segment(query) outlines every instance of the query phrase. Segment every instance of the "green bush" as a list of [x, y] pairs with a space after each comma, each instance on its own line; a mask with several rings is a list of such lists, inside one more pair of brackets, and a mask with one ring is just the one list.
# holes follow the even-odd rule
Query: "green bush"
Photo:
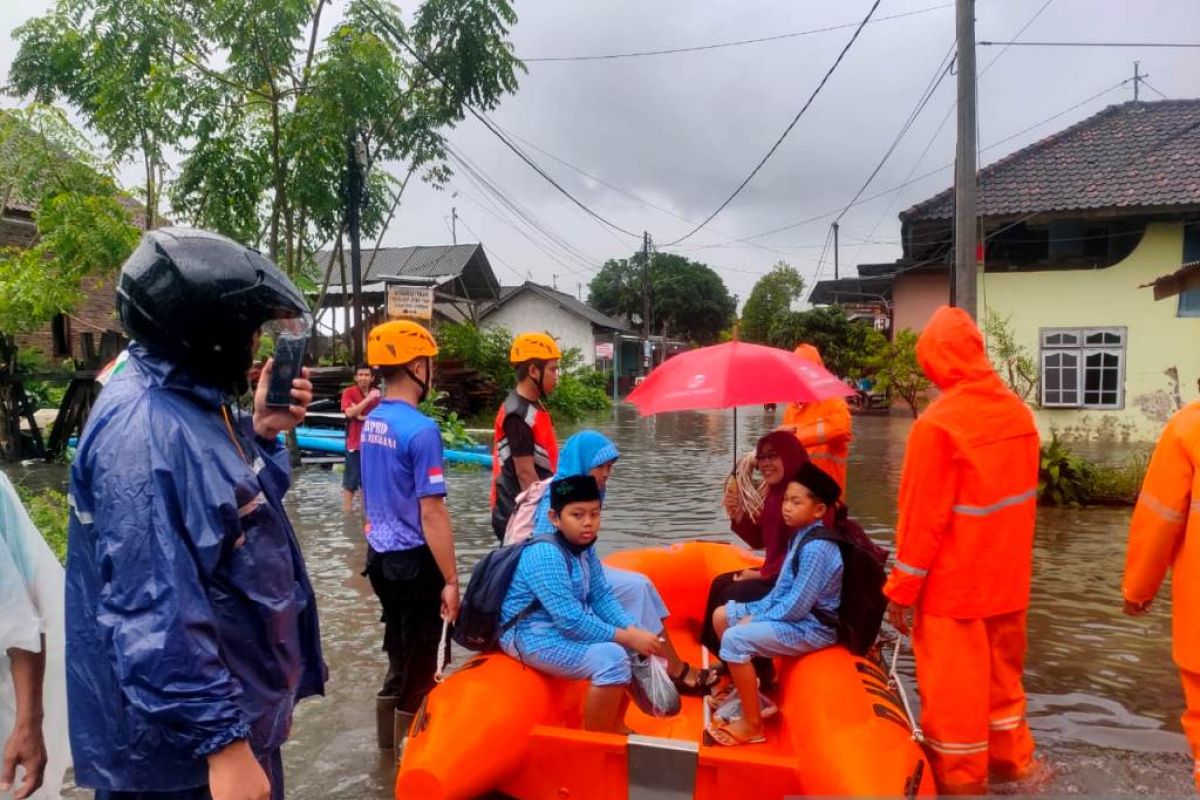
[[443, 446], [448, 449], [459, 449], [476, 443], [466, 431], [466, 425], [456, 412], [447, 411], [444, 406], [446, 393], [436, 390], [431, 391], [420, 407], [421, 412], [434, 419], [438, 424], [440, 430]]
[[564, 352], [560, 364], [559, 380], [555, 390], [548, 399], [546, 405], [556, 421], [574, 422], [588, 414], [606, 410], [610, 407], [608, 379], [604, 373], [583, 365], [582, 354], [578, 348], [571, 348]]
[[18, 495], [34, 523], [59, 561], [65, 563], [67, 543], [68, 512], [67, 497], [61, 492], [53, 489], [33, 490], [21, 484], [15, 484]]
[[1091, 500], [1095, 478], [1095, 468], [1090, 462], [1073, 454], [1055, 435], [1050, 442], [1042, 445], [1040, 457], [1039, 484], [1039, 499], [1043, 504], [1058, 506], [1078, 506], [1088, 504]]
[[1117, 465], [1097, 464], [1074, 454], [1054, 436], [1049, 443], [1042, 445], [1039, 481], [1039, 499], [1042, 504], [1058, 506], [1109, 505], [1131, 505], [1135, 503], [1148, 466], [1148, 458], [1144, 455], [1134, 456]]
[[439, 325], [436, 334], [441, 358], [460, 360], [467, 366], [480, 372], [499, 387], [497, 401], [515, 385], [515, 372], [509, 361], [509, 354], [513, 335], [503, 327], [480, 329], [469, 323], [451, 323]]

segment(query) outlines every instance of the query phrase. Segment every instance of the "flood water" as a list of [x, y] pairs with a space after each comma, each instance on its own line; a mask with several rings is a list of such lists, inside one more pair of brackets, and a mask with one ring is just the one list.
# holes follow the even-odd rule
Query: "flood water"
[[[1184, 700], [1170, 656], [1168, 587], [1150, 615], [1136, 620], [1123, 616], [1119, 588], [1130, 509], [1041, 510], [1039, 516], [1029, 628], [1026, 687], [1030, 695], [1029, 717], [1051, 777], [1039, 787], [1014, 787], [1010, 790], [1046, 794], [1191, 794], [1192, 767], [1178, 721]], [[299, 707], [292, 736], [284, 750], [289, 798], [390, 798], [394, 766], [374, 748], [374, 697], [385, 670], [377, 601], [360, 575], [366, 550], [358, 514], [341, 514], [340, 473], [311, 468], [300, 472], [287, 501], [318, 594], [325, 651], [331, 674], [327, 697], [307, 701]], [[731, 467], [732, 417], [729, 412], [693, 412], [641, 419], [627, 406], [588, 424], [611, 436], [623, 453], [610, 483], [600, 544], [603, 552], [694, 538], [728, 539], [719, 502], [722, 482]], [[849, 475], [849, 502], [853, 513], [880, 542], [891, 544], [896, 491], [910, 419], [897, 417], [856, 417]], [[466, 575], [479, 556], [494, 544], [487, 509], [488, 473], [481, 470], [452, 470], [446, 475], [461, 570]], [[741, 412], [738, 441], [743, 452], [777, 422], [773, 414]], [[912, 679], [912, 660], [903, 659], [903, 671]]]

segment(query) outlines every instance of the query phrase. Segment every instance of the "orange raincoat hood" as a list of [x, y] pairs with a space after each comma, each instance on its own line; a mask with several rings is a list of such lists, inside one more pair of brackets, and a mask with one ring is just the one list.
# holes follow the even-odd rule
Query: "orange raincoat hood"
[[808, 344], [799, 344], [794, 351], [794, 355], [804, 360], [818, 365], [824, 368], [824, 362], [819, 352], [815, 346]]
[[966, 312], [959, 308], [944, 306], [937, 310], [920, 335], [917, 346], [917, 359], [926, 374], [939, 388], [944, 390], [964, 382], [974, 382], [994, 376], [994, 371], [987, 356], [982, 335], [978, 327]]

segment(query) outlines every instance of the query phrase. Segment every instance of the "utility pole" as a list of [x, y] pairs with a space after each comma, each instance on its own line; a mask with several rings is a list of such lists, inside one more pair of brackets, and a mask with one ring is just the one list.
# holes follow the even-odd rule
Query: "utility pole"
[[555, 290], [557, 290], [557, 279], [558, 275], [556, 274], [552, 274], [552, 285]]
[[1134, 100], [1136, 103], [1139, 99], [1139, 91], [1141, 79], [1146, 76], [1140, 74], [1139, 69], [1140, 61], [1134, 61], [1134, 75], [1133, 79], [1134, 95]]
[[581, 302], [583, 302], [582, 297], [582, 282], [577, 282], [577, 299]]
[[838, 281], [839, 277], [839, 223], [836, 221], [832, 223], [833, 232], [834, 262], [834, 279]]
[[350, 322], [352, 333], [352, 356], [355, 364], [363, 363], [363, 320], [360, 230], [360, 215], [365, 177], [366, 152], [356, 131], [350, 134], [347, 144], [346, 222], [351, 248], [351, 273], [353, 308], [353, 316]]
[[952, 305], [962, 308], [973, 318], [977, 316], [976, 293], [977, 271], [977, 217], [976, 70], [975, 47], [975, 0], [956, 0], [957, 31], [957, 145], [955, 187], [955, 251], [954, 278], [951, 301]]
[[643, 329], [644, 334], [643, 357], [643, 366], [648, 375], [651, 350], [650, 290], [650, 236], [648, 232], [643, 233], [643, 279], [642, 283], [643, 305]]
[[457, 245], [457, 241], [456, 228], [457, 218], [456, 207], [452, 207], [452, 244]]

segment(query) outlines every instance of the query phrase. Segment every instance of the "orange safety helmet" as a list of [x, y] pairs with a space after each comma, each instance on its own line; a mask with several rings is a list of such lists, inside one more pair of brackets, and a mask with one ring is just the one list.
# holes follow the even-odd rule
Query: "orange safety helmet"
[[510, 352], [510, 362], [515, 365], [532, 360], [538, 360], [547, 361], [562, 358], [562, 353], [555, 339], [546, 333], [527, 332], [518, 335], [514, 340]]
[[373, 367], [403, 365], [421, 357], [436, 357], [439, 351], [436, 341], [429, 331], [419, 324], [410, 320], [393, 320], [381, 324], [371, 329], [368, 336], [366, 353], [368, 364]]

